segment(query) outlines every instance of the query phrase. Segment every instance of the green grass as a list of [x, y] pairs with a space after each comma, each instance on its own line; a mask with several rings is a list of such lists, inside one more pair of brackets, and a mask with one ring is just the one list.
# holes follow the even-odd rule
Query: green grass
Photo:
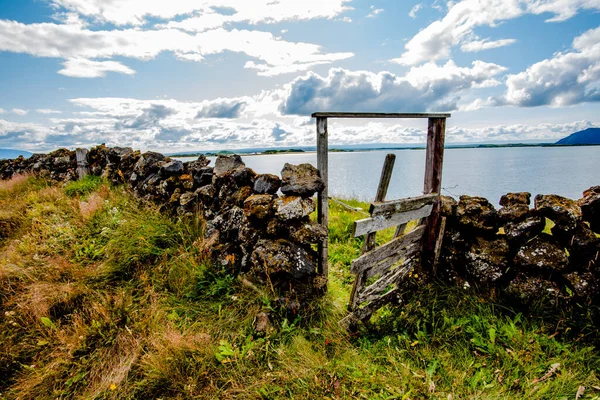
[[82, 180], [72, 181], [66, 184], [64, 189], [67, 196], [73, 197], [76, 196], [83, 196], [88, 194], [98, 189], [101, 185], [105, 184], [105, 180], [99, 176], [87, 175]]
[[[561, 324], [550, 324], [502, 307], [467, 290], [425, 284], [413, 277], [400, 305], [386, 307], [355, 335], [347, 332], [337, 324], [344, 317], [353, 278], [348, 270], [350, 261], [361, 253], [362, 240], [351, 237], [351, 222], [365, 216], [331, 202], [330, 291], [311, 312], [288, 319], [278, 313], [272, 299], [204, 260], [198, 249], [202, 234], [199, 221], [173, 221], [151, 206], [138, 202], [120, 187], [112, 188], [102, 182], [83, 197], [67, 195], [66, 190], [31, 178], [0, 187], [0, 206], [8, 220], [20, 214], [19, 223], [0, 245], [0, 399], [28, 398], [45, 399], [138, 399], [142, 398], [211, 399], [299, 399], [332, 398], [395, 399], [502, 398], [573, 399], [580, 385], [586, 387], [582, 399], [598, 398], [600, 358], [595, 346]], [[254, 319], [259, 312], [270, 313], [271, 327], [265, 332], [255, 332]], [[556, 362], [561, 366], [546, 380], [536, 383]], [[393, 231], [384, 232], [378, 239], [381, 243], [392, 238]], [[348, 200], [353, 206], [367, 209], [366, 205]]]

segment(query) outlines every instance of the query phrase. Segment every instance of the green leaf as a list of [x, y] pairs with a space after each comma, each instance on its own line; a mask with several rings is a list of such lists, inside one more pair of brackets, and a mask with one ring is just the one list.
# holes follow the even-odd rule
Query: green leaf
[[56, 329], [56, 326], [50, 318], [46, 317], [41, 317], [41, 322], [47, 327], [54, 329]]

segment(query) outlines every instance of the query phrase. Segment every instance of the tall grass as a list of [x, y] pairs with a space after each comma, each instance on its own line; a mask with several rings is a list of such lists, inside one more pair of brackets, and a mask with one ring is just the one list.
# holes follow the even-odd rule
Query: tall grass
[[[278, 314], [274, 301], [203, 259], [196, 246], [202, 237], [200, 221], [173, 221], [159, 213], [155, 207], [138, 202], [121, 188], [109, 188], [104, 182], [83, 196], [67, 196], [66, 190], [28, 179], [0, 191], [0, 209], [21, 215], [21, 223], [0, 245], [0, 399], [32, 398], [39, 399], [131, 399], [154, 398], [202, 399], [351, 398], [379, 399], [464, 398], [526, 398], [539, 399], [574, 398], [580, 386], [586, 387], [581, 398], [598, 397], [600, 358], [594, 346], [568, 333], [563, 325], [550, 325], [496, 305], [463, 288], [443, 288], [413, 280], [400, 305], [386, 307], [356, 334], [349, 334], [337, 323], [344, 317], [353, 275], [348, 272], [350, 261], [360, 253], [361, 240], [350, 237], [351, 222], [364, 216], [331, 203], [331, 273], [329, 291], [313, 312], [290, 319]], [[269, 325], [265, 331], [255, 331], [256, 315], [269, 313]], [[379, 241], [389, 240], [393, 232], [384, 232]], [[545, 380], [535, 381], [559, 364]]]

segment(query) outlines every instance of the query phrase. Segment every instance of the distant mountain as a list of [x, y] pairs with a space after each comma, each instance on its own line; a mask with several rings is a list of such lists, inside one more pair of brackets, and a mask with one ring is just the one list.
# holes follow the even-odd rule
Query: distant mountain
[[582, 131], [576, 132], [562, 139], [555, 143], [557, 145], [581, 145], [600, 144], [600, 128], [589, 128]]
[[0, 149], [0, 159], [12, 159], [16, 158], [21, 155], [22, 155], [26, 158], [31, 157], [32, 153], [26, 151], [18, 150], [4, 149]]

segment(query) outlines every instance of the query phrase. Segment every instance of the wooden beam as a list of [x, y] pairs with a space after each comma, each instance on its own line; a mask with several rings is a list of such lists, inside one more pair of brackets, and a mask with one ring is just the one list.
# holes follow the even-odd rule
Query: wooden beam
[[[316, 122], [317, 128], [317, 166], [321, 178], [325, 184], [323, 189], [318, 194], [317, 213], [318, 211], [318, 223], [322, 225], [328, 233], [328, 142], [327, 119], [319, 117]], [[319, 252], [318, 267], [319, 273], [326, 278], [328, 278], [328, 234], [318, 245], [318, 254]]]
[[[442, 118], [430, 118], [428, 124], [427, 146], [426, 153], [426, 169], [424, 181], [424, 194], [441, 193], [442, 172], [444, 151], [446, 120]], [[433, 272], [433, 267], [435, 255], [435, 246], [439, 232], [440, 220], [440, 200], [438, 199], [434, 204], [431, 214], [427, 220], [427, 229], [423, 238], [423, 250], [422, 265], [424, 270], [428, 272]]]
[[394, 300], [398, 295], [399, 291], [400, 290], [396, 288], [381, 296], [374, 300], [370, 303], [361, 308], [359, 308], [354, 311], [347, 317], [349, 321], [358, 320], [367, 321], [376, 310], [380, 308], [384, 305]]
[[[396, 157], [394, 154], [387, 154], [384, 163], [382, 170], [380, 179], [377, 191], [374, 202], [381, 202], [385, 200], [385, 199], [391, 178]], [[368, 234], [365, 240], [363, 247], [363, 254], [369, 251], [375, 247], [376, 241], [376, 231]]]
[[431, 213], [433, 206], [432, 204], [427, 204], [418, 209], [400, 213], [392, 214], [386, 214], [355, 221], [353, 229], [353, 237], [361, 236], [373, 232], [379, 231], [391, 227], [400, 225], [410, 221], [429, 216]]
[[361, 256], [353, 261], [351, 266], [350, 271], [355, 274], [363, 273], [367, 269], [375, 266], [380, 263], [385, 262], [391, 266], [396, 262], [400, 260], [404, 255], [400, 253], [403, 249], [420, 240], [425, 230], [425, 226], [421, 226], [410, 232], [404, 236], [393, 240]]
[[76, 150], [77, 170], [79, 179], [83, 179], [89, 172], [87, 158], [88, 149], [78, 148]]
[[407, 274], [411, 271], [414, 265], [414, 259], [407, 259], [402, 265], [382, 276], [375, 282], [361, 291], [358, 297], [357, 303], [360, 304], [365, 302], [374, 300], [383, 294], [386, 288], [393, 284], [395, 285]]
[[403, 262], [408, 259], [411, 259], [418, 255], [420, 251], [420, 244], [417, 240], [411, 244], [410, 243], [405, 247], [397, 251], [399, 252], [393, 256], [383, 260], [383, 261], [368, 268], [364, 271], [366, 279], [371, 278], [375, 276], [384, 274], [395, 265], [399, 262]]
[[382, 215], [386, 215], [410, 211], [418, 209], [426, 205], [433, 204], [437, 198], [437, 194], [430, 194], [422, 196], [389, 201], [380, 201], [371, 204], [370, 209], [371, 216], [374, 217]]
[[451, 117], [451, 113], [375, 113], [353, 112], [316, 112], [311, 115], [314, 118], [447, 118]]

